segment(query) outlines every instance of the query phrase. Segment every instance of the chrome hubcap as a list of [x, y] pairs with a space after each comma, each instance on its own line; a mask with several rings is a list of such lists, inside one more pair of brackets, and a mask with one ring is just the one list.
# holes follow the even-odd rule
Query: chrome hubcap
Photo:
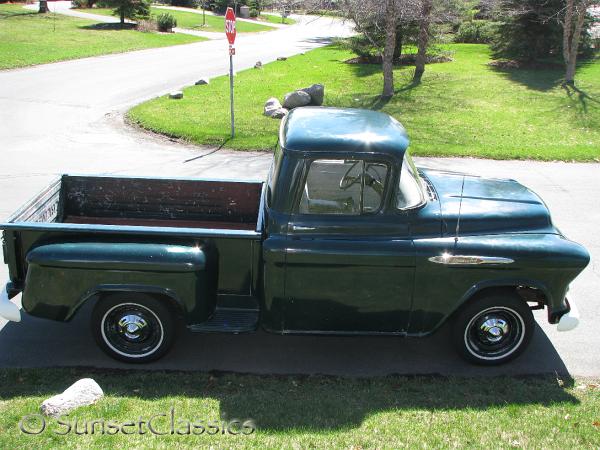
[[139, 339], [143, 335], [144, 331], [148, 326], [148, 323], [141, 317], [137, 315], [133, 314], [129, 314], [120, 318], [118, 322], [118, 329], [119, 333], [128, 339], [134, 341]]
[[484, 321], [480, 326], [480, 330], [483, 336], [488, 342], [493, 343], [499, 342], [505, 336], [509, 333], [510, 329], [508, 322], [500, 318], [492, 317]]
[[464, 332], [464, 341], [469, 352], [478, 358], [489, 360], [500, 359], [514, 352], [521, 344], [523, 340], [525, 331], [525, 325], [522, 317], [514, 310], [507, 307], [499, 306], [485, 309], [471, 319], [467, 325]]

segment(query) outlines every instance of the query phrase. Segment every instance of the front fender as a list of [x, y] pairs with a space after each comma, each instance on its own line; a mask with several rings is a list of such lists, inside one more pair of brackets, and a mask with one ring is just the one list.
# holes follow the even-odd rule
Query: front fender
[[[483, 289], [492, 287], [523, 286], [533, 287], [540, 290], [546, 298], [551, 318], [568, 311], [565, 295], [569, 285], [573, 280], [589, 263], [589, 254], [583, 247], [556, 234], [506, 234], [489, 236], [472, 236], [460, 237], [457, 243], [451, 238], [415, 240], [417, 266], [415, 280], [415, 288], [409, 333], [416, 335], [429, 334], [437, 329], [456, 311]], [[467, 255], [506, 258], [512, 260], [510, 264], [446, 265], [433, 262], [429, 259], [443, 254], [458, 255]]]

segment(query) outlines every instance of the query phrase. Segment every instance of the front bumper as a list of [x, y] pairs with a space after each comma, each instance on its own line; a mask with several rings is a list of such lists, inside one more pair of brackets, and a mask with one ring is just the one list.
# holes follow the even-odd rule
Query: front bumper
[[11, 302], [9, 296], [9, 289], [8, 284], [5, 288], [0, 291], [0, 317], [10, 321], [19, 322], [21, 321], [21, 314], [19, 309], [17, 305]]
[[575, 304], [572, 300], [567, 300], [570, 310], [566, 314], [562, 315], [558, 323], [557, 328], [558, 331], [570, 331], [577, 327], [579, 324], [580, 319], [579, 312]]

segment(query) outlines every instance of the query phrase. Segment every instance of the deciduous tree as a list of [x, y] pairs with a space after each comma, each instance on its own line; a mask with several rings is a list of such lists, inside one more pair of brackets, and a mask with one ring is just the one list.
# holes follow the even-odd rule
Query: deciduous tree
[[593, 6], [599, 6], [600, 2], [592, 0], [566, 0], [566, 5], [564, 9], [564, 18], [562, 18], [561, 23], [563, 30], [563, 41], [562, 45], [563, 57], [565, 65], [565, 84], [574, 85], [577, 59], [584, 25], [589, 8]]

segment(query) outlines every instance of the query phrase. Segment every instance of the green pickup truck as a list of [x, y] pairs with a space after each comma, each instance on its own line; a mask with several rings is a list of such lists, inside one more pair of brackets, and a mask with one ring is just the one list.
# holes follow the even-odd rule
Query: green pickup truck
[[68, 322], [85, 302], [93, 302], [91, 329], [100, 347], [112, 357], [129, 362], [147, 362], [163, 356], [172, 345], [180, 327], [203, 333], [244, 333], [262, 328], [273, 333], [427, 336], [449, 321], [458, 353], [471, 362], [490, 365], [506, 362], [524, 351], [536, 326], [531, 309], [546, 309], [549, 322], [566, 331], [578, 325], [578, 313], [571, 298], [567, 299], [568, 286], [590, 261], [587, 250], [566, 238], [552, 223], [548, 209], [537, 195], [513, 180], [484, 178], [458, 173], [415, 168], [408, 150], [408, 136], [398, 121], [383, 113], [361, 110], [306, 107], [292, 111], [283, 122], [267, 182], [63, 175], [3, 224], [3, 250], [10, 277], [0, 299], [0, 317], [19, 322], [21, 311], [10, 299], [22, 292], [22, 309], [30, 315]]

